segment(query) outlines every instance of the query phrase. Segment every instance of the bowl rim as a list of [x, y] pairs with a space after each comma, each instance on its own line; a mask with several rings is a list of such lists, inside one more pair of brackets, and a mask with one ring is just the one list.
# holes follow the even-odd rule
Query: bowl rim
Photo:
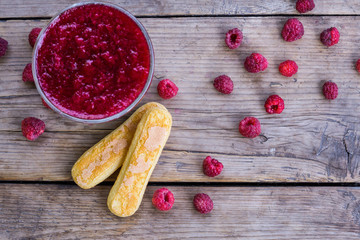
[[[150, 37], [147, 32], [145, 28], [139, 20], [135, 16], [125, 9], [115, 4], [105, 2], [96, 1], [92, 2], [82, 2], [73, 4], [65, 8], [49, 20], [48, 24], [41, 30], [37, 39], [34, 46], [32, 54], [32, 72], [36, 88], [39, 93], [41, 97], [50, 108], [62, 116], [75, 121], [85, 123], [102, 123], [114, 120], [119, 118], [123, 116], [129, 112], [142, 100], [149, 88], [152, 82], [154, 71], [155, 62], [154, 51], [152, 43]], [[146, 40], [149, 49], [150, 59], [150, 66], [149, 70], [148, 77], [142, 91], [134, 101], [127, 107], [121, 111], [117, 113], [107, 117], [99, 119], [89, 119], [79, 118], [66, 113], [59, 109], [53, 104], [49, 101], [42, 89], [39, 83], [39, 80], [37, 76], [37, 67], [36, 60], [37, 62], [38, 51], [42, 44], [40, 44], [44, 37], [44, 34], [46, 31], [59, 16], [68, 10], [74, 8], [79, 7], [85, 5], [102, 5], [111, 7], [116, 9], [128, 16], [132, 20], [133, 20], [140, 29]]]

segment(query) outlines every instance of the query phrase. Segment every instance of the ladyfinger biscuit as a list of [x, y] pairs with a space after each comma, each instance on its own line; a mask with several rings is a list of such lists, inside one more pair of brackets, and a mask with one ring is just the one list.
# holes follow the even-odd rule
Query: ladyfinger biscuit
[[113, 214], [122, 217], [130, 216], [136, 212], [141, 202], [148, 182], [171, 131], [172, 119], [170, 113], [162, 108], [154, 108], [147, 111], [139, 123], [124, 162], [117, 179], [109, 194], [107, 202], [108, 207]]
[[154, 108], [161, 108], [166, 109], [162, 104], [151, 102], [142, 106], [136, 111], [120, 126], [88, 150], [77, 160], [72, 169], [72, 177], [77, 185], [84, 189], [92, 188], [107, 178], [113, 173], [122, 165], [139, 122], [147, 111]]

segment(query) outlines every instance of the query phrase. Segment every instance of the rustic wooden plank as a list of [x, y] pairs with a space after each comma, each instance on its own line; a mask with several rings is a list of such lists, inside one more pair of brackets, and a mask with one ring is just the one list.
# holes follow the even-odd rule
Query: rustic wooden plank
[[[359, 17], [302, 18], [307, 33], [303, 39], [293, 43], [284, 43], [279, 33], [285, 17], [269, 18], [206, 18], [142, 19], [152, 38], [156, 51], [156, 72], [154, 81], [144, 101], [159, 101], [168, 107], [174, 118], [174, 127], [162, 159], [169, 167], [157, 168], [151, 181], [209, 181], [201, 172], [201, 160], [209, 153], [225, 163], [228, 172], [212, 181], [318, 181], [359, 182], [359, 112], [360, 88], [359, 75], [354, 69], [353, 63], [358, 57], [358, 45], [360, 38], [357, 33]], [[121, 123], [125, 118], [105, 124], [91, 125], [75, 123], [61, 118], [55, 113], [44, 108], [33, 85], [21, 82], [22, 67], [30, 60], [31, 51], [26, 39], [28, 30], [35, 26], [44, 26], [44, 21], [8, 21], [0, 23], [0, 32], [13, 41], [6, 57], [0, 59], [0, 81], [1, 141], [0, 175], [3, 180], [70, 180], [69, 169], [80, 154]], [[25, 141], [20, 132], [21, 119], [32, 115], [45, 120], [48, 131], [35, 143]], [[253, 140], [242, 138], [237, 130], [238, 121], [246, 115], [255, 115], [262, 123], [263, 135]], [[267, 72], [256, 75], [247, 73], [242, 66], [243, 59], [253, 51], [259, 51], [267, 57], [270, 63]], [[168, 101], [160, 100], [156, 92], [157, 81], [168, 76], [178, 84], [180, 91], [177, 97]], [[280, 116], [267, 115], [262, 107], [267, 95], [274, 93], [281, 95], [286, 100], [286, 109]], [[224, 44], [223, 37], [227, 29], [236, 26], [240, 27], [245, 34], [244, 46], [231, 52]], [[236, 83], [234, 93], [228, 97], [220, 94], [213, 89], [211, 82], [214, 77], [224, 73], [230, 75]], [[325, 27], [338, 26], [342, 35], [339, 46], [328, 49], [323, 47], [318, 39], [319, 34]], [[320, 90], [321, 80], [331, 79], [337, 82], [340, 88], [340, 98], [331, 102], [324, 100]], [[277, 72], [277, 64], [288, 58], [296, 60], [301, 68], [294, 78], [284, 78]]]
[[[20, 239], [24, 238], [49, 239], [116, 239], [120, 237], [134, 239], [178, 239], [226, 239], [298, 239], [304, 240], [327, 239], [359, 239], [360, 188], [346, 187], [198, 187], [176, 187], [172, 186], [168, 187], [175, 195], [175, 203], [173, 209], [166, 213], [157, 211], [151, 204], [152, 193], [159, 187], [152, 186], [147, 188], [142, 205], [136, 214], [128, 218], [119, 218], [109, 212], [106, 205], [106, 199], [111, 186], [99, 186], [94, 189], [85, 191], [75, 186], [51, 185], [32, 185], [0, 184], [0, 200], [1, 204], [0, 219], [0, 239]], [[206, 192], [214, 200], [214, 210], [208, 215], [202, 215], [196, 212], [192, 204], [192, 199], [195, 194], [200, 192]]]
[[[203, 0], [194, 1], [190, 0], [177, 1], [171, 0], [152, 1], [142, 0], [131, 1], [121, 0], [109, 0], [108, 2], [114, 3], [125, 8], [134, 14], [140, 16], [156, 16], [187, 15], [191, 16], [196, 15], [260, 15], [287, 14], [298, 14], [295, 8], [295, 0], [278, 0], [274, 1], [262, 0], [255, 0], [249, 1], [245, 0], [231, 1]], [[73, 4], [72, 0], [51, 1], [43, 0], [34, 0], [30, 1], [20, 0], [15, 0], [11, 1], [5, 0], [0, 0], [0, 14], [1, 18], [17, 18], [40, 17], [52, 17], [61, 10]], [[360, 10], [360, 3], [356, 0], [331, 0], [327, 1], [316, 1], [316, 7], [310, 14], [359, 14]]]

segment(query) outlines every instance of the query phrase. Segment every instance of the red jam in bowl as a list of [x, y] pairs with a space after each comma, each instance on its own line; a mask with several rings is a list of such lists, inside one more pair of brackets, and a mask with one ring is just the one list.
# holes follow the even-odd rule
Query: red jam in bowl
[[100, 4], [88, 4], [70, 8], [58, 16], [48, 27], [39, 41], [39, 45], [36, 60], [37, 76], [39, 85], [49, 101], [57, 108], [67, 114], [82, 119], [102, 119], [120, 112], [129, 106], [141, 93], [148, 79], [150, 66], [150, 53], [149, 46], [145, 37], [139, 26], [126, 14], [111, 6]]

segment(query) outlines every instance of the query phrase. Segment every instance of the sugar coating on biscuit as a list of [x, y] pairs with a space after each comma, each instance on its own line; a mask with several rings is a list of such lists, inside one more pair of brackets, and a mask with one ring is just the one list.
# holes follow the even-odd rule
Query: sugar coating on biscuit
[[144, 145], [147, 150], [149, 151], [153, 151], [157, 149], [164, 141], [166, 137], [166, 128], [157, 126], [155, 126], [150, 128], [149, 127], [148, 134], [149, 136]]

